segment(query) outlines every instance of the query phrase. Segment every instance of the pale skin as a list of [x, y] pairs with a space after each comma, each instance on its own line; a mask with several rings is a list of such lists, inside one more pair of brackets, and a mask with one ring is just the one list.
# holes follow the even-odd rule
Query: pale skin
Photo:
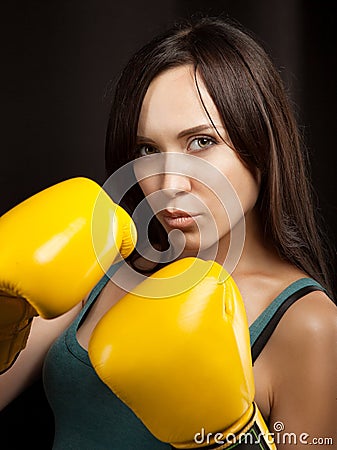
[[[245, 304], [249, 325], [253, 322], [278, 294], [292, 282], [308, 275], [286, 261], [281, 260], [274, 248], [267, 244], [262, 235], [262, 227], [255, 205], [259, 191], [259, 174], [254, 175], [243, 165], [230, 145], [218, 113], [201, 80], [199, 84], [205, 105], [225, 142], [221, 140], [213, 128], [196, 92], [192, 69], [188, 66], [182, 66], [163, 73], [152, 82], [144, 100], [139, 121], [139, 157], [154, 153], [174, 152], [192, 154], [213, 164], [229, 178], [240, 199], [246, 223], [246, 235], [243, 251], [232, 275], [240, 290]], [[330, 437], [337, 443], [336, 428], [337, 330], [336, 307], [324, 293], [317, 291], [305, 296], [287, 311], [254, 366], [256, 393], [255, 400], [269, 426], [271, 433], [275, 422], [283, 422], [286, 433], [295, 433], [297, 437], [296, 448], [303, 448], [315, 438]], [[2, 408], [12, 400], [39, 375], [45, 354], [53, 341], [79, 312], [80, 305], [61, 317], [48, 322], [40, 318], [35, 318], [27, 346], [11, 369], [0, 377], [0, 407]], [[166, 174], [151, 177], [140, 182], [145, 195], [163, 188], [167, 196], [168, 208], [180, 209], [184, 196], [192, 194], [206, 204], [210, 211], [219, 231], [216, 261], [222, 264], [228, 251], [229, 225], [216, 197], [203, 185], [196, 180], [182, 175]], [[92, 332], [100, 318], [125, 295], [125, 291], [110, 281], [103, 290], [79, 330], [77, 336], [79, 343], [87, 349]], [[197, 224], [202, 228], [206, 222], [196, 217], [196, 224], [182, 228], [186, 238], [186, 248], [180, 257], [198, 254], [200, 239]], [[280, 433], [277, 448], [287, 450], [295, 446], [288, 438], [283, 441]], [[168, 232], [171, 227], [159, 213], [158, 217]], [[319, 448], [332, 448], [331, 444]], [[299, 442], [300, 434], [305, 442]]]

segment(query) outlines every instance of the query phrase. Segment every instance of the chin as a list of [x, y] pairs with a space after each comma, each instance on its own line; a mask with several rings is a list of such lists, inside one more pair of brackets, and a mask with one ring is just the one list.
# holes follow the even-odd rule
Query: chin
[[201, 259], [208, 260], [215, 260], [218, 252], [219, 241], [212, 241], [208, 242], [201, 246], [199, 240], [197, 243], [187, 242], [184, 249], [179, 258], [188, 257], [197, 257]]

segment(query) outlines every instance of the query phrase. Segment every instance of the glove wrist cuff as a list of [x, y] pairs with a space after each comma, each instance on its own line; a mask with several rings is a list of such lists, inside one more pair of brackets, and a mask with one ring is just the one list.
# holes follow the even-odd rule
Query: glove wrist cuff
[[[247, 411], [233, 424], [225, 430], [219, 432], [215, 432], [207, 435], [207, 438], [204, 443], [189, 442], [181, 443], [171, 443], [172, 447], [176, 449], [186, 450], [190, 450], [199, 448], [207, 450], [215, 449], [218, 450], [226, 449], [232, 445], [234, 440], [238, 439], [241, 435], [248, 431], [251, 426], [251, 423], [256, 413], [257, 408], [254, 402], [249, 407]], [[219, 445], [215, 437], [221, 435], [224, 443]]]

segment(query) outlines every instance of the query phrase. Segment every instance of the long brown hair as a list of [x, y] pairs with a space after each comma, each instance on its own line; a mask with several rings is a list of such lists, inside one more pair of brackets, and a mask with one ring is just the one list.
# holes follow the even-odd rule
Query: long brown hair
[[[136, 53], [126, 66], [117, 84], [111, 110], [106, 141], [106, 167], [108, 176], [135, 157], [136, 139], [138, 120], [143, 99], [150, 83], [158, 74], [170, 68], [191, 63], [202, 79], [220, 115], [231, 142], [242, 161], [253, 169], [258, 169], [261, 175], [261, 189], [257, 205], [260, 212], [266, 238], [270, 240], [282, 258], [289, 261], [317, 280], [331, 293], [327, 262], [314, 210], [311, 188], [307, 168], [307, 157], [302, 145], [298, 129], [290, 103], [280, 76], [264, 50], [250, 34], [227, 20], [212, 18], [202, 18], [194, 21], [182, 22], [154, 39]], [[134, 186], [124, 200], [124, 206], [131, 212], [144, 197], [138, 186]], [[163, 230], [155, 219], [150, 228], [153, 243], [163, 243]]]

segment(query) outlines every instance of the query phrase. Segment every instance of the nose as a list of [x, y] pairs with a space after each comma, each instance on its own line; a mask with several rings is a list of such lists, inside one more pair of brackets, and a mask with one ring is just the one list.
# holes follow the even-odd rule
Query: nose
[[174, 197], [184, 192], [191, 192], [191, 184], [189, 178], [186, 176], [173, 173], [166, 173], [162, 175], [161, 188], [168, 197]]
[[191, 191], [191, 180], [189, 176], [183, 173], [181, 169], [179, 171], [179, 166], [178, 161], [171, 157], [167, 157], [165, 160], [164, 171], [161, 175], [161, 188], [167, 196], [172, 198], [182, 193]]

